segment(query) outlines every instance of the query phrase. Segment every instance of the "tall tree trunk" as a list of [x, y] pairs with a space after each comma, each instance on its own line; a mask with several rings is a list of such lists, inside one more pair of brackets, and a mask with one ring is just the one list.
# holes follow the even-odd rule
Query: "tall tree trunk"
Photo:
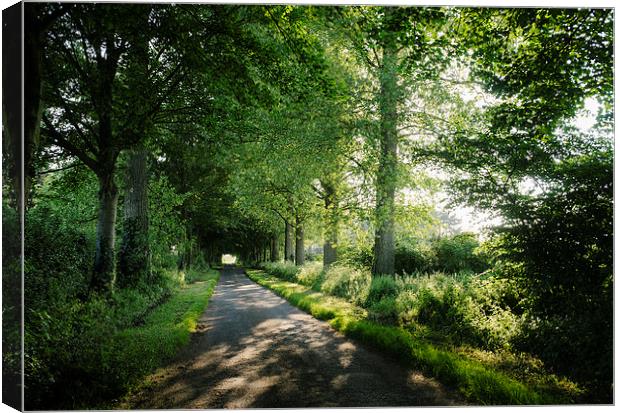
[[326, 224], [324, 237], [323, 256], [323, 266], [328, 267], [337, 260], [337, 252], [335, 248], [338, 236], [338, 213], [335, 187], [328, 180], [322, 182], [322, 185], [325, 190], [325, 198], [324, 198], [326, 213]]
[[148, 152], [143, 147], [130, 151], [127, 165], [123, 223], [123, 237], [119, 252], [117, 279], [118, 285], [122, 287], [135, 286], [141, 281], [147, 281], [150, 277], [150, 263], [151, 257], [149, 245], [148, 190], [148, 179], [147, 162]]
[[387, 274], [394, 275], [394, 200], [396, 187], [397, 149], [397, 113], [398, 91], [397, 54], [393, 39], [389, 36], [383, 47], [383, 59], [380, 71], [380, 93], [379, 100], [381, 121], [380, 125], [381, 141], [381, 149], [377, 176], [376, 199], [376, 225], [373, 266], [372, 271], [373, 275]]
[[[13, 210], [8, 215], [3, 211], [2, 221], [4, 226], [2, 230], [2, 351], [3, 355], [2, 372], [2, 402], [18, 410], [23, 410], [22, 398], [23, 382], [22, 347], [23, 333], [22, 326], [24, 279], [22, 275], [23, 261], [21, 166], [22, 154], [21, 150], [22, 124], [21, 118], [22, 98], [21, 94], [22, 76], [21, 42], [23, 29], [21, 15], [22, 4], [18, 3], [2, 10], [2, 56], [5, 63], [2, 72], [2, 139], [2, 176], [5, 182], [11, 185], [13, 192], [9, 197]], [[3, 195], [7, 195], [3, 188]]]
[[304, 236], [303, 223], [298, 217], [296, 221], [295, 234], [295, 264], [299, 266], [304, 265], [305, 261], [304, 244]]
[[99, 177], [99, 211], [96, 238], [95, 262], [91, 282], [91, 288], [97, 291], [103, 291], [111, 288], [114, 281], [114, 262], [115, 226], [117, 213], [118, 191], [114, 179], [113, 169], [107, 173], [102, 173]]
[[19, 219], [21, 219], [23, 194], [22, 177], [23, 154], [22, 149], [22, 124], [21, 109], [23, 105], [21, 89], [23, 74], [21, 42], [24, 28], [22, 24], [22, 4], [17, 4], [2, 11], [3, 21], [3, 32], [2, 49], [3, 61], [7, 63], [2, 71], [2, 101], [3, 151], [2, 155], [3, 177], [11, 185], [12, 193], [10, 194], [11, 206], [16, 209]]
[[271, 249], [270, 260], [273, 262], [278, 262], [279, 258], [278, 239], [277, 235], [273, 235], [270, 242]]
[[284, 250], [285, 260], [293, 262], [295, 258], [293, 248], [292, 237], [293, 239], [292, 230], [292, 226], [287, 220], [285, 223], [285, 243]]
[[24, 121], [24, 151], [23, 155], [24, 169], [24, 206], [27, 207], [33, 178], [35, 174], [33, 159], [40, 146], [40, 126], [42, 113], [41, 96], [42, 92], [43, 52], [43, 27], [37, 15], [37, 8], [32, 5], [24, 4], [24, 11], [25, 33], [29, 33], [24, 38], [24, 72], [25, 80], [23, 88], [24, 104], [23, 111]]

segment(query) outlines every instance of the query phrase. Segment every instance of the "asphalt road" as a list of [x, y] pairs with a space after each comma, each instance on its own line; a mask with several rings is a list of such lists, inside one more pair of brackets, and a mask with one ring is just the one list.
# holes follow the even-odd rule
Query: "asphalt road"
[[166, 409], [254, 408], [421, 406], [447, 406], [464, 404], [460, 398], [433, 379], [424, 376], [419, 372], [404, 368], [394, 361], [344, 337], [329, 326], [292, 306], [283, 299], [248, 279], [241, 269], [225, 268], [207, 309], [189, 343], [170, 364], [156, 371], [149, 379], [153, 383], [129, 399], [129, 408]]

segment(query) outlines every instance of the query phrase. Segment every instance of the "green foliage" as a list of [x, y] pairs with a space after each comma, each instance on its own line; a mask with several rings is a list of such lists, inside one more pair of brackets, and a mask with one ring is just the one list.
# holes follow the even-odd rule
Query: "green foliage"
[[324, 279], [320, 289], [328, 294], [347, 299], [355, 305], [361, 305], [367, 301], [371, 283], [371, 275], [369, 270], [352, 268], [340, 265], [331, 265], [325, 274]]
[[170, 184], [168, 179], [163, 175], [154, 179], [149, 179], [149, 242], [152, 259], [152, 265], [156, 268], [174, 268], [177, 264], [177, 256], [171, 252], [174, 247], [176, 251], [183, 251], [184, 246], [180, 241], [186, 238], [185, 235], [186, 229], [179, 211], [179, 206], [183, 204], [185, 196], [179, 195]]
[[93, 295], [86, 301], [72, 300], [56, 303], [55, 307], [44, 310], [29, 309], [27, 315], [28, 321], [25, 333], [26, 359], [26, 383], [30, 396], [26, 401], [28, 408], [80, 408], [106, 402], [121, 395], [138, 380], [174, 354], [187, 340], [206, 304], [218, 277], [218, 273], [210, 272], [206, 281], [182, 288], [173, 294], [171, 281], [161, 277], [157, 282], [115, 292], [111, 296]]
[[283, 262], [267, 262], [260, 265], [269, 272], [277, 276], [278, 277], [288, 281], [296, 282], [299, 269], [294, 263], [287, 261]]
[[371, 244], [366, 242], [362, 243], [358, 243], [355, 245], [343, 245], [338, 250], [339, 261], [345, 265], [368, 269], [372, 267], [373, 253]]
[[488, 268], [486, 263], [483, 258], [478, 255], [476, 249], [480, 245], [475, 235], [470, 233], [463, 233], [451, 237], [441, 238], [434, 242], [432, 246], [433, 251], [436, 258], [436, 269], [450, 273], [454, 273], [463, 271], [482, 272]]
[[22, 379], [22, 304], [21, 239], [21, 227], [19, 215], [15, 209], [7, 204], [6, 192], [2, 202], [2, 368], [3, 390], [2, 399], [3, 403], [16, 407], [21, 406], [21, 388], [20, 383]]
[[402, 239], [397, 242], [395, 252], [395, 272], [399, 274], [405, 273], [422, 272], [432, 272], [437, 266], [437, 262], [436, 251], [427, 243], [412, 239]]
[[559, 165], [556, 172], [559, 183], [537, 201], [512, 209], [512, 216], [522, 224], [506, 230], [501, 258], [517, 264], [519, 269], [511, 274], [530, 295], [530, 305], [528, 317], [528, 328], [522, 343], [523, 348], [533, 352], [565, 373], [584, 381], [593, 389], [593, 396], [599, 400], [609, 400], [612, 372], [609, 360], [612, 353], [613, 321], [613, 226], [612, 153], [610, 149], [597, 155], [579, 157]]
[[[451, 236], [442, 237], [431, 240], [424, 240], [409, 236], [402, 236], [397, 239], [395, 250], [395, 272], [399, 274], [408, 273], [428, 273], [439, 271], [451, 273], [468, 272], [481, 272], [489, 268], [490, 259], [484, 252], [474, 234], [464, 233]], [[349, 265], [369, 268], [372, 264], [372, 247], [364, 243], [342, 247], [340, 253], [340, 261]]]
[[324, 275], [322, 262], [309, 262], [300, 268], [299, 272], [296, 276], [296, 282], [306, 286], [311, 287], [318, 290], [324, 279]]
[[379, 302], [385, 298], [393, 298], [397, 295], [398, 291], [396, 282], [393, 276], [376, 276], [372, 277], [368, 294], [367, 299], [367, 303]]

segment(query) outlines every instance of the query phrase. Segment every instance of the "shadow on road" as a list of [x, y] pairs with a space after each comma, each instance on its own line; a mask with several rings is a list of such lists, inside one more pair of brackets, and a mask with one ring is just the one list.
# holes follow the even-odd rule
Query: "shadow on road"
[[134, 397], [133, 408], [170, 408], [319, 407], [424, 406], [464, 404], [434, 380], [426, 378], [419, 373], [401, 367], [392, 360], [369, 350], [345, 338], [328, 325], [295, 308], [278, 296], [248, 279], [238, 267], [224, 266], [220, 280], [210, 304], [189, 344], [174, 361], [151, 376], [152, 386]]

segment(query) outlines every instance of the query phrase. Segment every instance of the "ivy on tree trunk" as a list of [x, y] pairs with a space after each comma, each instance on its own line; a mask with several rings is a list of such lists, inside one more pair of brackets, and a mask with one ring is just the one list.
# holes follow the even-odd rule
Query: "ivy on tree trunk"
[[394, 200], [396, 187], [397, 151], [397, 134], [398, 66], [396, 45], [388, 38], [383, 47], [383, 61], [379, 70], [380, 90], [379, 102], [380, 114], [380, 152], [379, 167], [377, 175], [376, 194], [376, 224], [373, 265], [372, 270], [373, 275], [394, 274]]
[[304, 234], [303, 223], [299, 217], [298, 217], [296, 221], [295, 234], [295, 264], [299, 266], [304, 265], [305, 261], [304, 246]]
[[147, 160], [148, 152], [143, 147], [131, 151], [127, 164], [123, 222], [123, 238], [119, 251], [117, 279], [118, 286], [134, 286], [142, 280], [148, 280], [150, 273], [150, 253], [148, 231], [149, 227], [148, 210], [148, 177]]

